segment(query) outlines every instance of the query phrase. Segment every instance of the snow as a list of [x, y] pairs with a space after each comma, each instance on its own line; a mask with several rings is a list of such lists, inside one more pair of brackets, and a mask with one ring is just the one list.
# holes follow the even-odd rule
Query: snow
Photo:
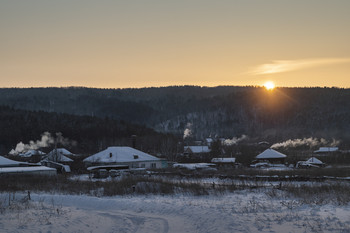
[[211, 150], [207, 147], [209, 146], [185, 146], [184, 149], [185, 152], [190, 152], [188, 151], [186, 150], [191, 150], [189, 151], [195, 154], [198, 153], [209, 153]]
[[85, 159], [84, 158], [84, 162], [100, 162], [107, 163], [126, 162], [152, 161], [161, 160], [158, 158], [143, 152], [130, 147], [108, 147], [108, 148], [104, 150]]
[[286, 158], [287, 156], [275, 150], [270, 148], [271, 149], [267, 149], [263, 152], [256, 156], [257, 159], [263, 159], [280, 158]]
[[172, 165], [174, 166], [172, 167], [177, 168], [183, 168], [191, 170], [200, 169], [204, 169], [212, 167], [216, 166], [214, 165], [216, 164], [208, 163], [177, 163]]
[[[304, 204], [298, 200], [278, 195], [273, 197], [267, 194], [268, 190], [260, 190], [252, 191], [244, 190], [229, 194], [201, 196], [181, 195], [164, 196], [154, 195], [141, 195], [106, 197], [102, 198], [82, 195], [63, 195], [40, 193], [31, 193], [32, 200], [23, 207], [14, 205], [17, 208], [8, 208], [0, 213], [0, 226], [3, 232], [117, 232], [161, 232], [165, 233], [190, 232], [219, 232], [223, 233], [228, 232], [350, 232], [350, 205], [341, 206], [329, 204], [319, 205], [310, 205]], [[1, 203], [8, 204], [8, 193], [2, 193], [0, 197]], [[23, 200], [25, 193], [21, 196], [17, 194], [15, 198]]]

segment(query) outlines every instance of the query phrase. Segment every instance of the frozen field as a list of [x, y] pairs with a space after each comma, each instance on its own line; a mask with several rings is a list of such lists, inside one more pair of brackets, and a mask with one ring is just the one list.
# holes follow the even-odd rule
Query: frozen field
[[25, 203], [18, 203], [24, 195], [16, 194], [17, 201], [8, 206], [9, 193], [1, 193], [1, 199], [2, 207], [0, 217], [0, 226], [1, 232], [85, 232], [212, 232], [350, 232], [350, 205], [344, 205], [340, 206], [331, 204], [319, 205], [311, 205], [303, 204], [296, 199], [287, 198], [283, 195], [272, 196], [265, 194], [266, 190], [249, 191], [245, 190], [223, 195], [194, 196], [190, 195], [176, 195], [162, 196], [158, 195], [111, 197], [98, 197], [71, 195], [31, 194], [32, 201]]

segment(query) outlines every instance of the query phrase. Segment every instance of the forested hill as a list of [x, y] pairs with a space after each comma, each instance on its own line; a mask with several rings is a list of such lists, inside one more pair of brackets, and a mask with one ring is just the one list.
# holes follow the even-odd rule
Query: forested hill
[[[131, 146], [135, 145], [138, 149], [154, 154], [156, 153], [171, 154], [172, 150], [178, 141], [171, 135], [159, 133], [150, 128], [121, 121], [108, 118], [99, 118], [88, 116], [77, 116], [68, 114], [43, 112], [39, 111], [16, 110], [9, 107], [0, 106], [0, 155], [7, 154], [10, 150], [15, 149], [17, 144], [21, 142], [25, 144], [34, 144], [43, 145], [37, 141], [42, 141], [41, 135], [48, 133], [52, 134], [52, 138], [57, 138], [56, 133], [61, 133], [64, 139], [62, 144], [56, 145], [59, 147], [64, 147], [74, 153], [79, 153], [86, 154], [95, 153], [109, 146]], [[53, 149], [54, 143], [49, 144], [39, 149], [47, 152]]]
[[249, 136], [274, 141], [291, 138], [297, 138], [311, 136], [328, 138], [333, 137], [349, 141], [350, 123], [350, 89], [328, 88], [277, 88], [271, 92], [259, 87], [240, 87], [228, 86], [216, 87], [174, 86], [170, 87], [131, 89], [117, 89], [67, 88], [14, 88], [0, 89], [0, 104], [9, 106], [17, 109], [38, 110], [43, 111], [112, 118], [145, 125], [162, 132], [169, 132], [181, 135], [189, 122], [192, 134], [198, 138], [216, 135], [223, 137], [231, 137], [245, 134]]

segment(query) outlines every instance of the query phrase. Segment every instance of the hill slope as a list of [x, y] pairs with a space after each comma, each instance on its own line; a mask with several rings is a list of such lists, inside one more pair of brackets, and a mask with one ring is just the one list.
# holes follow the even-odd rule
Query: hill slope
[[198, 139], [212, 135], [217, 135], [221, 137], [231, 137], [245, 134], [250, 136], [273, 141], [285, 139], [310, 136], [331, 138], [336, 137], [345, 140], [350, 140], [348, 133], [350, 129], [350, 89], [326, 88], [278, 88], [273, 91], [267, 91], [263, 88], [257, 87], [242, 87], [224, 86], [220, 87], [174, 86], [170, 87], [131, 89], [116, 89], [70, 88], [30, 88], [24, 89], [14, 88], [0, 89], [0, 104], [10, 106], [17, 109], [37, 110], [52, 112], [67, 113], [77, 115], [92, 115], [102, 118], [107, 117], [119, 120], [123, 120], [146, 125], [160, 132], [168, 132], [182, 135], [186, 127], [190, 122], [192, 132]]
[[[8, 107], [0, 106], [0, 126], [1, 130], [0, 139], [0, 154], [7, 154], [11, 149], [15, 149], [16, 145], [20, 142], [29, 145], [31, 140], [35, 144], [42, 144], [37, 142], [43, 133], [49, 132], [54, 138], [56, 133], [61, 133], [65, 139], [65, 143], [57, 146], [67, 147], [74, 153], [93, 153], [103, 149], [109, 146], [116, 146], [120, 145], [127, 146], [132, 146], [132, 135], [137, 135], [136, 140], [136, 147], [144, 151], [153, 153], [164, 152], [168, 152], [161, 146], [165, 143], [172, 143], [177, 145], [173, 136], [155, 132], [155, 131], [149, 128], [142, 126], [108, 118], [103, 119], [89, 116], [77, 116], [68, 114], [43, 112], [41, 111], [36, 112], [25, 110], [18, 110]], [[53, 143], [46, 148], [47, 151], [53, 148]]]

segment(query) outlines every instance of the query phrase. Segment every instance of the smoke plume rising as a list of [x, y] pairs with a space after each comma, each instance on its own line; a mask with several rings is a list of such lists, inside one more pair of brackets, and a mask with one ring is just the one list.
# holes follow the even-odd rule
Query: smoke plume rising
[[192, 136], [192, 132], [191, 127], [192, 129], [192, 124], [191, 123], [187, 123], [186, 128], [184, 131], [183, 139], [185, 139]]
[[230, 146], [234, 145], [248, 138], [248, 136], [246, 135], [242, 135], [241, 137], [237, 138], [238, 137], [234, 137], [231, 139], [227, 139], [223, 141], [223, 145]]
[[69, 140], [68, 138], [64, 138], [60, 132], [55, 134], [56, 137], [52, 136], [49, 132], [45, 132], [41, 135], [41, 139], [35, 141], [31, 140], [28, 144], [24, 144], [23, 142], [19, 142], [16, 146], [16, 148], [11, 150], [8, 154], [15, 155], [25, 152], [29, 150], [38, 150], [39, 148], [43, 148], [48, 147], [55, 144], [55, 143], [60, 144], [63, 146], [74, 145], [77, 143], [74, 141]]
[[339, 145], [340, 141], [338, 140], [333, 139], [332, 141], [329, 141], [323, 138], [317, 139], [319, 138], [315, 138], [311, 137], [310, 138], [296, 139], [290, 139], [286, 141], [280, 143], [276, 143], [271, 146], [271, 148], [279, 148], [284, 147], [282, 148], [292, 147], [307, 146], [311, 148], [317, 147], [320, 146], [329, 146], [333, 147]]

